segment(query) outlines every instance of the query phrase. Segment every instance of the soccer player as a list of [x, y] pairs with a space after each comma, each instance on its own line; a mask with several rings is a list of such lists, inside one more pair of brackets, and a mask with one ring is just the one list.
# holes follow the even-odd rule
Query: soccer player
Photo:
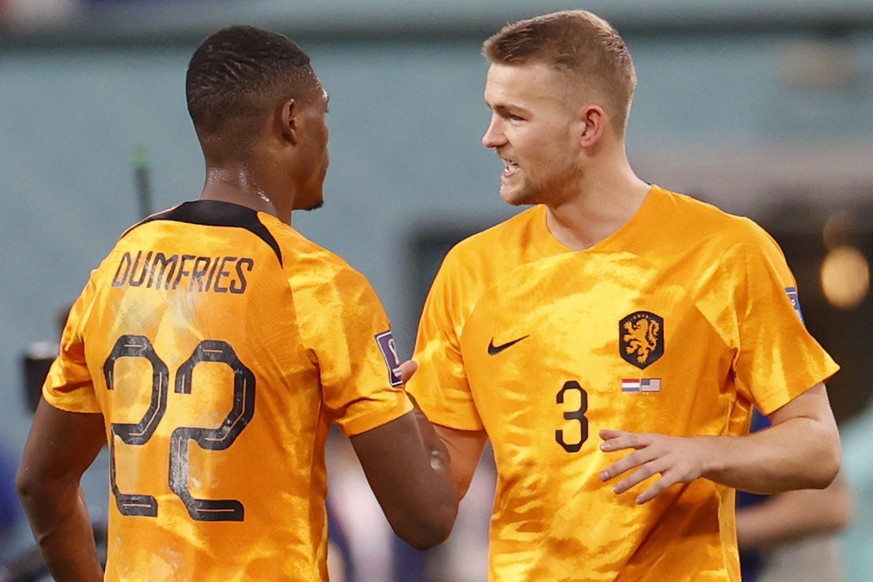
[[[534, 205], [505, 222], [462, 241], [446, 255], [427, 299], [417, 337], [414, 358], [421, 366], [408, 387], [449, 448], [453, 473], [461, 491], [466, 490], [487, 438], [493, 447], [498, 475], [490, 538], [490, 579], [495, 582], [645, 580], [740, 580], [734, 517], [734, 487], [760, 492], [827, 487], [840, 467], [840, 441], [823, 382], [838, 368], [806, 330], [796, 312], [797, 286], [776, 243], [753, 222], [643, 181], [633, 172], [625, 153], [625, 131], [637, 76], [625, 43], [610, 24], [586, 11], [565, 11], [509, 24], [483, 44], [489, 65], [483, 98], [493, 114], [482, 141], [505, 162], [499, 194], [510, 205]], [[747, 435], [753, 403], [770, 416], [772, 429]]]
[[62, 336], [60, 353], [47, 378], [18, 473], [19, 492], [46, 561], [57, 580], [103, 580], [85, 505], [79, 495], [79, 478], [108, 440], [111, 493], [106, 580], [327, 580], [327, 544], [325, 443], [331, 423], [336, 423], [350, 439], [393, 530], [415, 547], [428, 548], [448, 537], [457, 509], [457, 491], [448, 473], [447, 451], [404, 391], [389, 321], [369, 282], [338, 257], [303, 237], [291, 227], [292, 211], [320, 207], [328, 161], [327, 95], [305, 53], [286, 37], [254, 27], [232, 26], [208, 36], [191, 57], [186, 80], [187, 103], [206, 162], [206, 178], [201, 197], [152, 216], [127, 230], [91, 277], [73, 307]]

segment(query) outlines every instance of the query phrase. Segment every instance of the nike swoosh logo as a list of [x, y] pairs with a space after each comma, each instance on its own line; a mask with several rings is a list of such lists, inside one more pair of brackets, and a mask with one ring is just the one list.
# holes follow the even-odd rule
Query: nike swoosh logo
[[529, 337], [529, 335], [524, 336], [500, 345], [494, 345], [493, 338], [491, 340], [488, 347], [488, 354], [492, 356], [496, 355], [508, 348], [525, 339]]

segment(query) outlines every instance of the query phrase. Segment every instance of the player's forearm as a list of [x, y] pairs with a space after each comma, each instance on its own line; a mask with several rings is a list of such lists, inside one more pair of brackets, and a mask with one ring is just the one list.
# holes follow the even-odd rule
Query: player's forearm
[[368, 481], [392, 528], [399, 537], [417, 549], [427, 549], [444, 541], [451, 532], [457, 512], [459, 500], [456, 487], [449, 472], [450, 461], [444, 448], [434, 434], [429, 422], [416, 410], [386, 424], [350, 438], [351, 442], [360, 460]]
[[841, 458], [839, 438], [836, 427], [813, 418], [800, 417], [790, 419], [769, 429], [745, 436], [733, 437], [696, 437], [705, 440], [708, 453], [703, 472], [701, 476], [719, 483], [754, 493], [773, 493], [797, 489], [823, 489], [833, 481], [839, 471]]
[[457, 489], [459, 499], [466, 495], [483, 452], [487, 438], [485, 431], [465, 431], [453, 429], [438, 425], [434, 425], [435, 432], [447, 448], [451, 462], [451, 473]]
[[458, 505], [461, 496], [451, 473], [451, 458], [447, 448], [423, 413], [416, 407], [415, 414], [424, 447], [429, 456], [430, 474], [427, 479], [429, 492], [427, 496], [431, 502], [425, 504], [433, 517], [429, 520], [432, 524], [428, 529], [438, 535], [430, 535], [431, 539], [421, 544], [420, 549], [426, 549], [444, 541], [450, 533], [457, 515]]
[[57, 582], [95, 582], [103, 580], [103, 571], [98, 558], [94, 536], [86, 505], [79, 492], [78, 487], [53, 487], [20, 483], [19, 492], [22, 504], [28, 516], [33, 533], [45, 561], [52, 575]]

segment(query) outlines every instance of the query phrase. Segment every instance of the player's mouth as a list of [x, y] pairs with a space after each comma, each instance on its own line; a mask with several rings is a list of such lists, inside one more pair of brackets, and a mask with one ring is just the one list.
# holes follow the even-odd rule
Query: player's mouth
[[516, 163], [508, 159], [504, 159], [505, 166], [502, 175], [502, 179], [508, 179], [515, 175], [520, 169], [520, 166]]

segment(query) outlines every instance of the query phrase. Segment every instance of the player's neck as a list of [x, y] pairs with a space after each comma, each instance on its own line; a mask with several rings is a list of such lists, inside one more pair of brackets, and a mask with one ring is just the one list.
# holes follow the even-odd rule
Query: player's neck
[[273, 199], [268, 195], [267, 191], [256, 182], [246, 170], [240, 169], [209, 167], [207, 171], [206, 179], [200, 199], [224, 201], [248, 207], [254, 210], [267, 213], [281, 219], [280, 213]]
[[577, 195], [560, 204], [548, 205], [547, 224], [549, 230], [558, 242], [573, 250], [584, 250], [597, 244], [618, 230], [628, 222], [638, 210], [647, 196], [651, 186], [632, 174], [623, 173], [614, 180], [604, 180], [583, 185]]

